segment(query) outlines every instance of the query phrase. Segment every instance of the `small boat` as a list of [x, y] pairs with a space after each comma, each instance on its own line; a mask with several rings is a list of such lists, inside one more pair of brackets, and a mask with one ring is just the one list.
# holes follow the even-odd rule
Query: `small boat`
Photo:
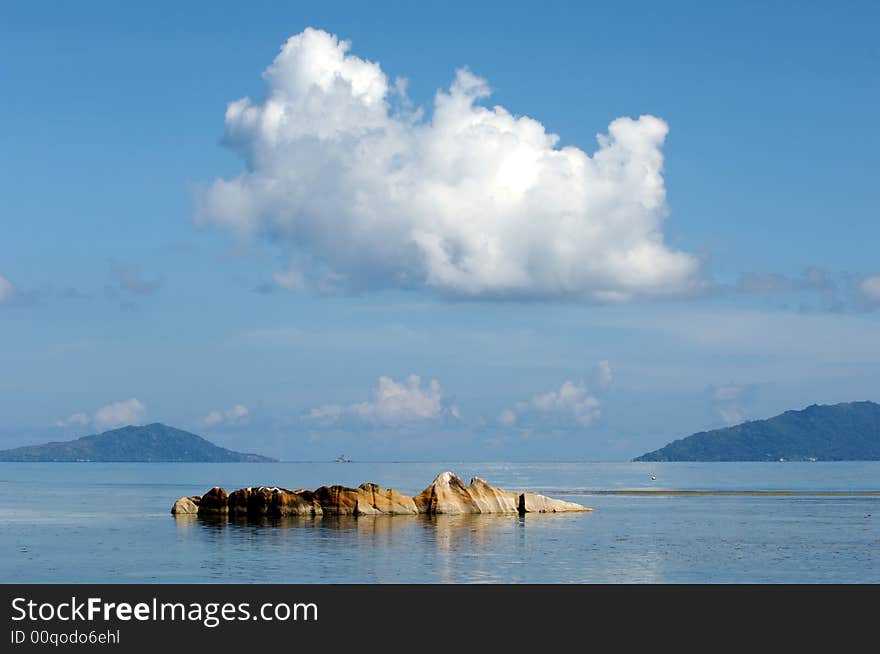
[[335, 459], [335, 462], [342, 463], [348, 463], [352, 461], [343, 454], [341, 455]]

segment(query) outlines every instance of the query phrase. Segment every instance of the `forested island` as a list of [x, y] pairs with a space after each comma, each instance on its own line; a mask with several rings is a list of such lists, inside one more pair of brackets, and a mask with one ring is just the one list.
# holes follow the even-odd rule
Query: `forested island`
[[68, 441], [21, 447], [0, 451], [0, 461], [9, 462], [267, 462], [275, 459], [255, 454], [237, 452], [220, 447], [195, 434], [159, 423], [140, 426], [128, 426]]
[[768, 419], [745, 422], [736, 426], [697, 433], [670, 443], [664, 447], [637, 457], [634, 461], [856, 461], [880, 460], [880, 404], [867, 401], [829, 405], [812, 405], [798, 411], [788, 411]]

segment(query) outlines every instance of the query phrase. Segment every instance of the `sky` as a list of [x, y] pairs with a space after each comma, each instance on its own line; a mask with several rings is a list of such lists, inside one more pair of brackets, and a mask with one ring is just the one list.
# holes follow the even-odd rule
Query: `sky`
[[627, 460], [692, 433], [818, 404], [880, 399], [880, 220], [876, 187], [880, 94], [879, 8], [872, 2], [744, 2], [720, 8], [696, 2], [570, 3], [252, 3], [156, 2], [147, 4], [35, 2], [3, 5], [0, 22], [0, 447], [64, 440], [128, 424], [161, 422], [193, 431], [223, 446], [293, 460], [327, 460], [343, 453], [356, 460]]

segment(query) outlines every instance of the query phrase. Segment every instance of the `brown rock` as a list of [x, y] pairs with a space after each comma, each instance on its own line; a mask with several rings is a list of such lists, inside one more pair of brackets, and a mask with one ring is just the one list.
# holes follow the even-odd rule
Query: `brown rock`
[[218, 487], [214, 487], [202, 496], [198, 506], [198, 514], [224, 514], [228, 513], [228, 495], [223, 488]]
[[363, 483], [357, 489], [339, 485], [323, 486], [314, 491], [302, 489], [292, 490], [275, 487], [251, 487], [239, 489], [228, 495], [221, 487], [215, 487], [202, 496], [182, 497], [175, 502], [171, 512], [177, 514], [198, 513], [204, 515], [231, 514], [235, 516], [271, 517], [331, 515], [370, 515], [455, 514], [550, 513], [592, 510], [582, 505], [527, 492], [519, 494], [495, 487], [479, 477], [474, 477], [468, 486], [455, 474], [447, 471], [439, 474], [428, 487], [414, 498], [372, 483]]
[[323, 509], [311, 491], [305, 490], [290, 491], [283, 489], [277, 489], [272, 498], [272, 504], [269, 515], [282, 517], [291, 516], [319, 516], [323, 514]]
[[359, 486], [360, 494], [358, 501], [358, 513], [361, 514], [362, 505], [371, 507], [376, 513], [390, 515], [402, 515], [417, 514], [418, 510], [412, 498], [402, 494], [393, 489], [385, 489], [374, 483], [364, 483]]
[[229, 512], [233, 515], [246, 515], [250, 517], [281, 517], [297, 515], [303, 515], [308, 516], [321, 515], [322, 511], [320, 504], [316, 501], [310, 491], [292, 491], [275, 487], [249, 487], [235, 491], [228, 496]]
[[253, 504], [255, 509], [258, 501], [257, 496], [257, 489], [249, 487], [236, 490], [229, 494], [227, 502], [229, 514], [236, 516], [243, 516], [249, 514], [249, 504]]
[[468, 490], [473, 502], [479, 509], [479, 513], [517, 513], [519, 496], [513, 492], [494, 487], [479, 477], [475, 477], [471, 480]]
[[436, 514], [460, 514], [481, 513], [480, 509], [462, 480], [452, 472], [447, 471], [438, 475], [430, 485], [413, 499], [419, 513]]
[[592, 511], [592, 509], [576, 503], [549, 498], [545, 496], [533, 493], [526, 492], [519, 495], [519, 502], [518, 506], [520, 514], [527, 513], [547, 513]]
[[201, 496], [192, 496], [188, 497], [184, 496], [175, 501], [171, 511], [172, 514], [198, 514], [199, 503], [201, 499]]
[[350, 488], [339, 485], [329, 486], [323, 486], [314, 491], [314, 497], [320, 505], [324, 515], [367, 515], [375, 514], [379, 512], [369, 504], [360, 488]]

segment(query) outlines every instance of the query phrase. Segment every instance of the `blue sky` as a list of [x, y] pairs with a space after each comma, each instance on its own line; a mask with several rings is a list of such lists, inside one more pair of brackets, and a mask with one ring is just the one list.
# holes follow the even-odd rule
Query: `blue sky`
[[[880, 230], [876, 194], [880, 53], [874, 34], [880, 13], [874, 3], [742, 3], [723, 9], [702, 4], [448, 3], [440, 10], [399, 3], [152, 3], [139, 7], [37, 2], [3, 8], [0, 29], [0, 351], [0, 447], [71, 438], [126, 422], [160, 421], [196, 431], [223, 445], [293, 459], [326, 459], [343, 452], [357, 459], [627, 459], [689, 433], [818, 403], [880, 398]], [[232, 114], [227, 105], [247, 96], [251, 102]], [[271, 122], [278, 106], [286, 122]]]

